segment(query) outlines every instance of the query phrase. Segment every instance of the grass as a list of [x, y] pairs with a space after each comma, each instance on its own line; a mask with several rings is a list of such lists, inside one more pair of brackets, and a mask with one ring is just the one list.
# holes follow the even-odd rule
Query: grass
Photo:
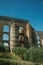
[[13, 50], [13, 52], [0, 52], [0, 65], [43, 65], [43, 48], [32, 48], [28, 49], [19, 47], [17, 49], [16, 46]]
[[32, 63], [22, 60], [21, 58], [13, 53], [8, 52], [4, 53], [1, 52], [0, 55], [0, 65], [4, 64], [3, 65], [5, 64], [6, 65], [6, 64], [11, 65], [17, 65], [15, 64], [20, 65], [27, 65], [25, 64], [30, 65], [28, 64], [32, 65], [30, 64], [34, 65]]
[[42, 65], [39, 63], [35, 63], [22, 60], [19, 56], [14, 54], [15, 53], [8, 52], [4, 53], [0, 52], [0, 65]]
[[3, 53], [1, 51], [0, 55], [0, 59], [1, 58], [13, 59], [16, 60], [17, 59], [18, 60], [17, 56], [14, 54], [9, 52]]

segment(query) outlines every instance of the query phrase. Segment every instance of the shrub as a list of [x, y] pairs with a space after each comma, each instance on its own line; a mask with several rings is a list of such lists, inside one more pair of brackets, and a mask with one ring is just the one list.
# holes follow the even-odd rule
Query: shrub
[[43, 48], [32, 48], [29, 53], [30, 57], [30, 60], [37, 62], [43, 62]]
[[4, 52], [5, 50], [3, 43], [1, 44], [0, 42], [0, 52]]
[[29, 56], [29, 50], [27, 50], [23, 55], [23, 59], [27, 61], [28, 61], [30, 57]]
[[43, 48], [32, 47], [28, 49], [25, 48], [15, 47], [13, 50], [14, 53], [20, 56], [21, 56], [21, 58], [27, 61], [39, 62], [43, 62]]
[[20, 62], [15, 60], [5, 59], [0, 59], [0, 65], [34, 65], [36, 64], [32, 63]]
[[15, 54], [14, 56], [14, 53], [7, 52], [3, 53], [1, 51], [0, 55], [0, 58], [9, 59], [17, 60], [15, 59], [19, 60], [18, 59], [16, 56]]
[[15, 47], [14, 49], [13, 47], [13, 52], [17, 55], [22, 57], [23, 55], [27, 50], [26, 48], [19, 47]]

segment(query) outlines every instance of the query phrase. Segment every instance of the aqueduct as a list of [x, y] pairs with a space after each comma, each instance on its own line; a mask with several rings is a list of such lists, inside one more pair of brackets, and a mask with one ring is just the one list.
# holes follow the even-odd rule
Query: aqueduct
[[[15, 18], [8, 17], [2, 16], [0, 16], [0, 42], [5, 44], [6, 42], [9, 46], [9, 50], [11, 50], [14, 46], [18, 46], [27, 47], [27, 48], [37, 43], [37, 36], [38, 32], [35, 31], [33, 27], [29, 24], [27, 20]], [[42, 38], [41, 37], [41, 39], [42, 39]]]

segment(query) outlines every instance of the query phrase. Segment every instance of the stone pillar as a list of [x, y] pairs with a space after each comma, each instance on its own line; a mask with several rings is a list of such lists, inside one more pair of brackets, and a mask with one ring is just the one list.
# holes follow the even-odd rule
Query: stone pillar
[[27, 23], [25, 23], [24, 30], [24, 45], [27, 49], [29, 46], [29, 24]]
[[4, 42], [2, 41], [3, 37], [3, 28], [0, 24], [0, 43]]
[[26, 24], [26, 34], [29, 39], [30, 34], [29, 31], [30, 33], [29, 28], [29, 24]]
[[29, 48], [32, 44], [32, 40], [31, 33], [31, 28], [29, 24], [27, 22], [26, 27], [26, 35], [28, 38]]
[[40, 35], [40, 44], [42, 48], [43, 46], [43, 35]]
[[29, 26], [29, 46], [32, 46], [32, 33], [31, 26]]
[[41, 47], [43, 47], [43, 39], [41, 39]]
[[13, 23], [12, 25], [11, 23], [10, 32], [10, 49], [12, 52], [12, 48], [17, 44], [19, 37], [18, 39], [19, 35], [19, 29], [15, 23]]

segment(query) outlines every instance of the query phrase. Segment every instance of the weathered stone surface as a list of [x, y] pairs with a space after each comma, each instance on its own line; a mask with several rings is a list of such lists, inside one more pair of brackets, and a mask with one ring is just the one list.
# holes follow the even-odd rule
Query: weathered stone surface
[[[2, 43], [7, 42], [9, 44], [9, 48], [11, 51], [13, 47], [16, 46], [30, 47], [35, 44], [37, 43], [37, 35], [40, 34], [40, 43], [42, 47], [43, 45], [43, 32], [35, 31], [33, 27], [30, 25], [28, 21], [23, 19], [13, 18], [8, 17], [0, 16], [0, 42]], [[4, 25], [8, 25], [9, 27], [9, 32], [3, 32], [3, 27]], [[3, 34], [8, 34], [9, 36], [9, 40], [3, 40], [2, 37], [3, 39]]]

